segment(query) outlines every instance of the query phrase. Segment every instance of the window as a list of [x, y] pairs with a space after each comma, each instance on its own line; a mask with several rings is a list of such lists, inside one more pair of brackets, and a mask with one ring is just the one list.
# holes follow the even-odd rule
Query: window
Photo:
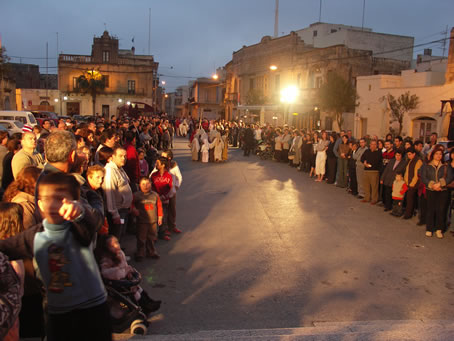
[[128, 94], [135, 94], [135, 80], [128, 80]]
[[105, 88], [108, 88], [109, 86], [109, 77], [110, 76], [106, 75], [101, 76], [103, 77]]
[[79, 89], [78, 88], [78, 77], [73, 77], [73, 90]]
[[318, 32], [316, 31], [318, 30], [314, 30], [313, 33], [313, 37], [316, 37]]
[[316, 77], [316, 82], [315, 86], [316, 88], [320, 88], [322, 84], [322, 77]]
[[331, 29], [331, 33], [333, 33], [337, 32], [337, 29]]
[[326, 117], [325, 118], [325, 125], [324, 129], [327, 130], [332, 130], [333, 121], [332, 117], [328, 116]]
[[250, 78], [249, 81], [249, 83], [250, 81], [249, 86], [250, 91], [251, 89], [255, 89], [255, 80], [254, 78]]
[[110, 60], [110, 51], [103, 51], [103, 55], [102, 53], [103, 58], [103, 60], [102, 58], [103, 63], [108, 63]]
[[371, 91], [372, 87], [371, 83], [370, 85], [369, 83], [368, 90]]

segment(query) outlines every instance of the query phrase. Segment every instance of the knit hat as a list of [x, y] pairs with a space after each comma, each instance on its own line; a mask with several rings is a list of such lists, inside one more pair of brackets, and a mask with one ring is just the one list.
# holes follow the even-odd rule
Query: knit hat
[[24, 125], [22, 129], [23, 134], [24, 133], [28, 132], [32, 132], [33, 130], [33, 128], [32, 127], [28, 125]]

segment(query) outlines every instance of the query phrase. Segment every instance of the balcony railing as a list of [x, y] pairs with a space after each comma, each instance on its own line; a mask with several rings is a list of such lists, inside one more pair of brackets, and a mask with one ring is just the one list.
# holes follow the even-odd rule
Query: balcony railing
[[79, 55], [74, 55], [60, 54], [59, 59], [59, 61], [65, 62], [80, 63], [93, 63], [92, 57], [91, 56]]
[[80, 55], [59, 54], [59, 62], [73, 63], [77, 63], [94, 64], [94, 63], [101, 64], [108, 64], [127, 65], [144, 66], [148, 66], [157, 67], [157, 63], [155, 63], [153, 59], [149, 58], [144, 58], [132, 56], [127, 58], [123, 57], [118, 57], [115, 62], [113, 61], [107, 62], [97, 63], [92, 56]]
[[[102, 91], [99, 92], [99, 94], [113, 95], [114, 94], [124, 95], [135, 96], [145, 96], [146, 92], [144, 88], [136, 88], [133, 92], [132, 90], [125, 87], [126, 88], [107, 88]], [[73, 89], [71, 85], [70, 87], [69, 85], [65, 88], [61, 90], [70, 93], [84, 93], [79, 89]]]

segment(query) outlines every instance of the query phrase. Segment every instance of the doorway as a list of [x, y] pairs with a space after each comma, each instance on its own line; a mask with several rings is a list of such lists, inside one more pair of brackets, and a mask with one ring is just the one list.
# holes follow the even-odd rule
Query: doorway
[[71, 116], [76, 115], [80, 115], [80, 103], [78, 102], [67, 102], [67, 115]]
[[415, 119], [413, 122], [413, 138], [416, 140], [420, 140], [424, 143], [428, 143], [430, 140], [430, 135], [435, 132], [437, 132], [437, 121], [433, 119], [428, 117], [424, 117], [424, 118]]

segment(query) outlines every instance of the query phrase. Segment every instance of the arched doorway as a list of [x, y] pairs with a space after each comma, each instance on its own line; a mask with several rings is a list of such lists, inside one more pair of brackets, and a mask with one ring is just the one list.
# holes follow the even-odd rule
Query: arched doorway
[[48, 101], [42, 101], [41, 100], [40, 105], [45, 106], [49, 106], [50, 105]]
[[414, 119], [412, 123], [413, 125], [413, 136], [412, 136], [414, 140], [420, 140], [424, 142], [424, 143], [428, 143], [430, 140], [430, 135], [435, 132], [437, 132], [437, 122], [435, 119], [428, 117], [419, 117], [415, 119]]

